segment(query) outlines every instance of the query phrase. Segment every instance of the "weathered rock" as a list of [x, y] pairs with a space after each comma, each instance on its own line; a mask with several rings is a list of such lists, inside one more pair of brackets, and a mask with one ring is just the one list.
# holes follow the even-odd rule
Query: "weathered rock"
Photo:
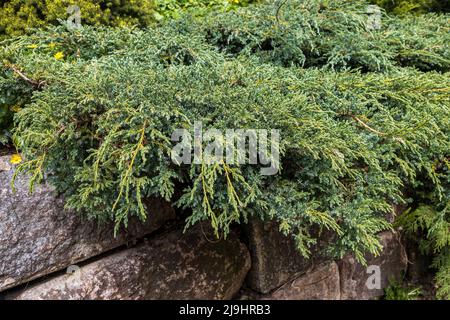
[[[357, 299], [364, 300], [376, 298], [383, 296], [384, 290], [389, 284], [389, 280], [399, 280], [407, 267], [407, 256], [405, 251], [396, 234], [387, 231], [379, 234], [381, 244], [383, 245], [383, 250], [378, 257], [366, 256], [367, 262], [367, 268], [358, 263], [352, 255], [348, 255], [338, 262], [340, 272], [341, 294], [341, 299], [345, 300], [349, 300]], [[379, 287], [375, 278], [379, 272], [380, 278]]]
[[241, 286], [250, 267], [250, 257], [247, 249], [233, 234], [226, 240], [214, 242], [207, 239], [201, 229], [197, 226], [188, 230], [184, 235], [180, 230], [161, 235], [137, 246], [106, 257], [86, 265], [72, 275], [62, 275], [31, 287], [20, 293], [11, 295], [6, 299], [230, 299], [236, 294]]
[[424, 281], [432, 273], [429, 268], [432, 263], [432, 257], [423, 254], [420, 250], [418, 243], [414, 241], [407, 241], [405, 244], [405, 249], [407, 252], [408, 261], [407, 276], [409, 282], [414, 283], [420, 283]]
[[263, 222], [257, 219], [250, 219], [247, 229], [249, 246], [252, 258], [252, 267], [247, 278], [248, 287], [261, 293], [268, 293], [284, 284], [291, 279], [295, 278], [307, 271], [314, 263], [318, 263], [322, 258], [315, 254], [311, 259], [305, 259], [299, 253], [292, 238], [284, 236], [279, 230], [276, 222]]
[[320, 265], [307, 272], [307, 273], [292, 281], [285, 284], [264, 299], [277, 300], [340, 300], [340, 287], [339, 270], [337, 264], [333, 261], [331, 261]]
[[11, 156], [0, 156], [0, 172], [3, 171], [8, 171], [12, 169], [12, 165], [10, 163]]
[[[87, 221], [78, 214], [63, 209], [64, 203], [62, 198], [56, 196], [54, 190], [48, 185], [44, 184], [36, 187], [33, 193], [29, 195], [27, 178], [17, 178], [15, 185], [17, 191], [13, 193], [10, 186], [13, 170], [0, 171], [0, 291], [4, 290], [44, 275], [64, 268], [119, 246], [130, 240], [143, 236], [159, 228], [167, 220], [176, 217], [173, 209], [165, 202], [157, 199], [149, 201], [149, 217], [144, 225], [139, 221], [131, 221], [127, 232], [121, 232], [114, 238], [112, 225], [99, 225], [94, 221]], [[5, 157], [0, 157], [6, 164]]]

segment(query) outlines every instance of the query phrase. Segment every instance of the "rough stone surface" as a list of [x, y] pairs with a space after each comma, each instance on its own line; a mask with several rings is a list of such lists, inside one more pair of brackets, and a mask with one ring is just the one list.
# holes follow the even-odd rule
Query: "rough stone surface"
[[206, 237], [199, 226], [190, 229], [184, 234], [179, 230], [160, 235], [137, 246], [106, 257], [83, 266], [72, 275], [63, 275], [31, 287], [22, 292], [7, 297], [7, 299], [149, 299], [230, 299], [236, 294], [241, 286], [250, 267], [250, 256], [246, 247], [233, 234], [226, 240], [213, 242]]
[[383, 246], [383, 250], [378, 257], [366, 256], [368, 267], [372, 266], [379, 267], [381, 284], [380, 289], [374, 288], [369, 288], [366, 284], [369, 278], [375, 274], [373, 271], [358, 263], [352, 255], [348, 255], [338, 262], [340, 272], [341, 294], [341, 299], [346, 300], [365, 300], [377, 298], [383, 296], [384, 290], [389, 284], [390, 279], [394, 279], [399, 280], [407, 267], [407, 256], [404, 248], [395, 233], [386, 231], [379, 234], [380, 240]]
[[291, 279], [295, 278], [304, 273], [315, 263], [321, 262], [321, 258], [316, 255], [310, 259], [303, 258], [299, 253], [292, 238], [285, 236], [278, 231], [278, 225], [274, 222], [262, 222], [257, 219], [250, 219], [247, 229], [249, 247], [252, 258], [252, 267], [247, 278], [247, 283], [250, 288], [261, 293], [268, 293], [279, 287]]
[[[144, 225], [139, 221], [131, 221], [127, 232], [121, 232], [114, 238], [112, 225], [99, 225], [94, 221], [87, 221], [78, 214], [63, 209], [64, 203], [62, 198], [56, 196], [52, 188], [45, 184], [36, 187], [34, 193], [28, 194], [28, 178], [18, 178], [15, 184], [16, 192], [12, 192], [10, 185], [13, 169], [3, 165], [8, 170], [0, 170], [0, 291], [4, 290], [87, 259], [119, 246], [129, 241], [149, 233], [157, 229], [167, 220], [176, 217], [173, 209], [166, 203], [160, 200], [149, 200], [149, 217]], [[0, 163], [8, 163], [8, 157], [0, 157]]]
[[424, 280], [427, 281], [429, 277], [434, 272], [430, 272], [430, 266], [432, 263], [432, 257], [422, 254], [420, 250], [417, 242], [413, 241], [406, 241], [405, 245], [407, 253], [408, 259], [407, 277], [410, 282], [419, 284], [423, 286], [425, 285]]
[[12, 169], [12, 165], [10, 163], [11, 156], [0, 156], [0, 172], [3, 171], [8, 171]]
[[292, 281], [285, 284], [264, 299], [277, 300], [340, 300], [340, 287], [339, 270], [337, 264], [333, 261], [319, 265], [302, 276]]

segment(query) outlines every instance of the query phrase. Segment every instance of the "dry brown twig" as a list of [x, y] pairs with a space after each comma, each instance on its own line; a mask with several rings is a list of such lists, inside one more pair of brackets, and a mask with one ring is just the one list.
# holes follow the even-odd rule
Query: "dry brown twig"
[[[379, 131], [371, 127], [355, 115], [350, 115], [350, 117], [356, 121], [363, 127], [371, 132], [376, 134], [380, 136], [386, 136], [386, 133]], [[393, 137], [393, 141], [397, 141], [403, 144], [405, 143], [403, 139], [397, 137]]]
[[46, 83], [46, 81], [42, 80], [43, 81], [39, 81], [31, 79], [26, 75], [17, 67], [16, 66], [11, 64], [8, 64], [5, 66], [11, 70], [23, 80], [33, 86], [35, 89], [40, 90]]

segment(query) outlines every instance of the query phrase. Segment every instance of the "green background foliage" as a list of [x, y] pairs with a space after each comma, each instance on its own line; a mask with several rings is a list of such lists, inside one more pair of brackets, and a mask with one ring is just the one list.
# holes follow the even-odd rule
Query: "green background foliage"
[[57, 24], [59, 20], [66, 20], [69, 16], [66, 9], [71, 5], [77, 4], [81, 11], [81, 23], [87, 25], [128, 26], [135, 26], [146, 27], [164, 18], [175, 18], [180, 16], [183, 11], [190, 11], [198, 15], [203, 14], [211, 9], [220, 10], [229, 10], [256, 1], [250, 0], [115, 0], [111, 1], [99, 0], [11, 0], [0, 3], [0, 39], [10, 36], [17, 36], [34, 30], [32, 29], [46, 27], [50, 24]]
[[142, 25], [150, 24], [154, 19], [153, 15], [154, 11], [154, 4], [152, 0], [116, 0], [112, 1], [94, 0], [46, 0], [42, 1], [30, 0], [13, 0], [11, 1], [4, 1], [0, 9], [0, 35], [7, 36], [15, 36], [20, 35], [35, 28], [40, 28], [48, 26], [48, 24], [56, 24], [59, 20], [66, 20], [69, 16], [67, 9], [69, 6], [74, 4], [78, 5], [81, 11], [82, 24], [119, 26]]
[[256, 0], [155, 0], [155, 17], [159, 20], [166, 18], [179, 18], [184, 12], [188, 12], [193, 15], [198, 16], [202, 16], [211, 10], [220, 11], [227, 11], [235, 9], [242, 6], [246, 6], [252, 3], [263, 2]]
[[422, 14], [428, 12], [450, 12], [450, 0], [372, 0], [372, 4], [373, 3], [383, 8], [388, 12], [394, 14], [400, 15], [405, 14]]

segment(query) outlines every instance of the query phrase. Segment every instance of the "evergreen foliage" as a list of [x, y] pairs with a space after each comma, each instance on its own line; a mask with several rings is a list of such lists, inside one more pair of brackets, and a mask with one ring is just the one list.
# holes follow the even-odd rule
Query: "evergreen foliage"
[[385, 9], [389, 13], [398, 15], [411, 14], [421, 14], [429, 12], [450, 12], [450, 0], [372, 0], [372, 4], [373, 3]]
[[[422, 204], [414, 210], [410, 210], [404, 213], [400, 218], [397, 223], [405, 228], [410, 240], [418, 240], [420, 248], [423, 254], [431, 255], [435, 256], [432, 265], [433, 268], [437, 269], [436, 279], [436, 283], [438, 287], [437, 293], [437, 297], [443, 299], [450, 300], [450, 210], [450, 203], [447, 196], [443, 202], [433, 206]], [[447, 194], [448, 192], [448, 183], [446, 186]], [[448, 165], [446, 169], [448, 171]], [[417, 237], [419, 234], [421, 237]]]
[[164, 18], [179, 18], [186, 12], [196, 16], [203, 16], [212, 10], [219, 11], [227, 11], [235, 9], [242, 6], [246, 6], [252, 3], [259, 2], [263, 2], [258, 0], [154, 0], [155, 8], [155, 17], [158, 21]]
[[42, 1], [30, 0], [11, 0], [9, 1], [3, 1], [0, 10], [0, 36], [15, 36], [20, 35], [35, 28], [40, 28], [45, 27], [49, 24], [56, 24], [60, 20], [65, 20], [71, 15], [66, 11], [70, 5], [77, 5], [81, 11], [82, 24], [119, 26], [146, 25], [155, 21], [153, 14], [155, 6], [152, 0], [116, 0], [112, 1], [96, 0], [46, 0]]
[[67, 20], [70, 15], [66, 10], [72, 5], [77, 5], [80, 9], [82, 25], [131, 26], [146, 27], [164, 18], [175, 18], [180, 16], [183, 11], [191, 11], [198, 15], [205, 14], [209, 9], [222, 10], [228, 10], [247, 5], [254, 0], [128, 0], [45, 0], [11, 0], [0, 3], [0, 39], [12, 36], [16, 36], [28, 33], [38, 28], [46, 27], [50, 24], [58, 24], [58, 20]]
[[422, 293], [420, 286], [415, 288], [406, 286], [396, 281], [392, 281], [389, 286], [385, 289], [385, 294], [384, 299], [387, 300], [418, 300]]
[[[161, 196], [192, 213], [187, 220], [187, 226], [208, 219], [217, 233], [228, 234], [231, 223], [242, 223], [251, 215], [279, 221], [282, 233], [293, 235], [302, 255], [307, 256], [321, 233], [327, 230], [334, 234], [327, 251], [337, 258], [351, 250], [362, 263], [366, 252], [377, 254], [381, 248], [376, 233], [392, 227], [385, 216], [392, 213], [392, 204], [413, 201], [404, 194], [411, 190], [432, 194], [439, 206], [449, 202], [448, 169], [450, 94], [450, 63], [448, 15], [431, 15], [383, 18], [382, 30], [367, 31], [366, 1], [309, 0], [260, 5], [231, 12], [210, 13], [200, 20], [189, 15], [146, 30], [83, 27], [79, 30], [68, 30], [63, 26], [6, 41], [0, 53], [3, 66], [0, 76], [1, 104], [21, 108], [15, 116], [14, 140], [26, 159], [18, 171], [32, 173], [31, 187], [48, 173], [48, 179], [68, 198], [67, 206], [101, 221], [114, 220], [117, 226], [126, 225], [130, 215], [148, 219], [142, 198], [150, 196]], [[169, 159], [174, 143], [169, 140], [174, 129], [185, 128], [191, 130], [195, 121], [202, 121], [205, 128], [280, 129], [281, 172], [273, 176], [260, 175], [260, 165], [205, 164], [177, 165]], [[438, 274], [438, 283], [448, 283], [448, 274]], [[438, 232], [449, 237], [444, 225]], [[437, 264], [444, 265], [449, 261], [441, 258]]]

